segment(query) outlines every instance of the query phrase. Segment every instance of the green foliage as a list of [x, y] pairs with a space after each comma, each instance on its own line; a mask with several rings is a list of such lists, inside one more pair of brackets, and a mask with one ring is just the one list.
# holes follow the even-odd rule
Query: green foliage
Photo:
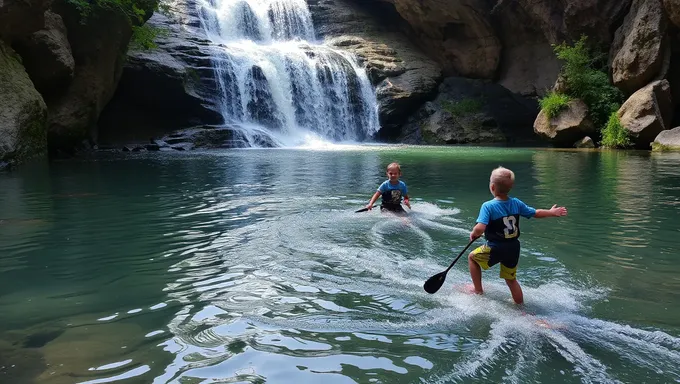
[[623, 100], [623, 94], [617, 88], [610, 84], [606, 69], [599, 65], [602, 61], [603, 54], [593, 54], [587, 45], [587, 38], [584, 34], [572, 47], [564, 43], [552, 46], [558, 58], [564, 62], [561, 74], [564, 79], [567, 88], [566, 92], [570, 97], [582, 99], [588, 107], [591, 119], [596, 127], [602, 128], [607, 122], [612, 112], [617, 111]]
[[466, 98], [456, 102], [446, 101], [442, 102], [441, 107], [446, 111], [450, 113], [455, 116], [461, 117], [481, 112], [484, 105], [483, 100], [476, 98]]
[[557, 117], [560, 111], [564, 110], [567, 106], [571, 99], [568, 95], [562, 94], [555, 92], [549, 92], [546, 96], [539, 100], [539, 104], [542, 110], [544, 110], [549, 118]]
[[148, 50], [157, 48], [155, 41], [157, 37], [166, 35], [168, 31], [162, 28], [154, 27], [147, 24], [142, 25], [133, 27], [133, 35], [131, 41], [131, 47], [142, 50]]
[[124, 12], [128, 17], [133, 26], [141, 26], [146, 20], [159, 6], [158, 0], [65, 0], [74, 6], [80, 13], [82, 23], [86, 23], [93, 11], [98, 8], [117, 8]]
[[621, 124], [616, 112], [612, 112], [605, 127], [602, 130], [602, 140], [601, 142], [602, 146], [610, 148], [625, 148], [631, 146], [631, 142], [626, 129]]

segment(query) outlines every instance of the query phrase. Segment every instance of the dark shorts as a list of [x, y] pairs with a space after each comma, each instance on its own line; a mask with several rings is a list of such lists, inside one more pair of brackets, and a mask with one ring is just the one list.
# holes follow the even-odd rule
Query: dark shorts
[[520, 244], [517, 240], [506, 244], [489, 246], [490, 245], [483, 245], [471, 252], [473, 260], [479, 264], [481, 268], [485, 270], [499, 263], [501, 264], [500, 271], [500, 277], [507, 280], [516, 280], [516, 273], [520, 252]]
[[387, 204], [383, 203], [380, 207], [381, 211], [386, 210], [395, 213], [406, 213], [406, 212], [401, 205], [402, 204]]

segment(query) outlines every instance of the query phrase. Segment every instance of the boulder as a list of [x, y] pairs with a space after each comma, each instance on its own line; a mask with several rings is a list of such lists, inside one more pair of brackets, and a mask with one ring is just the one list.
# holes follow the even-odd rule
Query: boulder
[[212, 57], [216, 48], [198, 35], [188, 32], [175, 21], [160, 13], [155, 13], [148, 22], [149, 26], [165, 31], [155, 39], [156, 48], [146, 50], [136, 48], [129, 51], [123, 70], [123, 74], [113, 97], [101, 114], [98, 123], [98, 142], [103, 145], [114, 145], [147, 142], [150, 137], [158, 137], [173, 131], [202, 124], [221, 124], [223, 119], [217, 101], [219, 92], [213, 69]]
[[595, 148], [595, 144], [593, 140], [588, 136], [587, 136], [577, 141], [574, 145], [575, 148], [584, 149], [590, 149]]
[[677, 151], [680, 150], [680, 127], [676, 127], [676, 128], [665, 130], [659, 133], [652, 144], [654, 150], [673, 150]]
[[663, 0], [663, 4], [666, 12], [670, 20], [675, 26], [680, 28], [680, 0]]
[[411, 43], [404, 34], [381, 25], [363, 8], [349, 0], [310, 0], [309, 5], [317, 32], [330, 45], [347, 51], [355, 55], [366, 69], [370, 79], [376, 87], [376, 95], [379, 106], [379, 116], [381, 129], [378, 133], [378, 138], [391, 141], [401, 134], [401, 128], [407, 117], [414, 113], [426, 100], [434, 98], [440, 81], [442, 71], [439, 65]]
[[655, 79], [664, 78], [670, 64], [670, 44], [666, 33], [668, 22], [660, 0], [633, 0], [631, 8], [624, 20], [623, 24], [616, 32], [610, 51], [610, 57], [613, 81], [615, 85], [627, 94], [631, 94]]
[[45, 25], [44, 14], [52, 2], [52, 0], [2, 0], [0, 3], [0, 40], [4, 41], [8, 44], [12, 44], [15, 40], [22, 39], [39, 30]]
[[536, 103], [515, 95], [503, 87], [489, 81], [452, 77], [444, 80], [439, 89], [439, 93], [434, 101], [428, 102], [410, 117], [400, 138], [402, 142], [416, 144], [512, 143], [531, 141], [533, 134], [529, 128], [534, 119], [537, 108]]
[[664, 130], [668, 129], [671, 122], [673, 111], [673, 107], [670, 86], [667, 80], [660, 80], [651, 83], [636, 92], [628, 98], [618, 111], [617, 114], [623, 127], [628, 131], [632, 141], [638, 149], [648, 149], [651, 142]]
[[18, 163], [33, 156], [43, 153], [46, 147], [46, 120], [47, 108], [41, 96], [37, 91], [20, 62], [19, 58], [13, 50], [0, 41], [0, 90], [0, 168], [7, 164]]
[[16, 48], [29, 75], [38, 90], [45, 98], [59, 92], [60, 88], [68, 84], [73, 76], [75, 64], [67, 37], [67, 31], [61, 17], [48, 10], [45, 14], [45, 23], [44, 28], [19, 41]]
[[544, 110], [541, 110], [534, 123], [534, 132], [541, 137], [550, 141], [557, 147], [571, 147], [575, 141], [582, 139], [586, 135], [593, 134], [595, 131], [594, 125], [588, 116], [588, 108], [583, 101], [577, 99], [570, 101], [566, 109], [561, 112], [556, 117], [550, 118]]

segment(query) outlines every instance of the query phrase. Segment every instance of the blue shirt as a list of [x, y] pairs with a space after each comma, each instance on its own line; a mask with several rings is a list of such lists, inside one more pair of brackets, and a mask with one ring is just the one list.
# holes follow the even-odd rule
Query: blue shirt
[[507, 200], [499, 200], [495, 199], [485, 202], [481, 207], [477, 222], [487, 225], [484, 233], [487, 241], [491, 245], [507, 242], [516, 241], [520, 236], [520, 228], [519, 224], [520, 216], [527, 218], [535, 217], [536, 211], [534, 208], [528, 206], [523, 202], [516, 198], [510, 198]]
[[407, 196], [407, 188], [405, 183], [401, 180], [396, 184], [392, 185], [388, 179], [379, 186], [378, 190], [382, 195], [382, 200], [383, 204], [394, 205], [401, 204], [401, 200], [403, 196]]

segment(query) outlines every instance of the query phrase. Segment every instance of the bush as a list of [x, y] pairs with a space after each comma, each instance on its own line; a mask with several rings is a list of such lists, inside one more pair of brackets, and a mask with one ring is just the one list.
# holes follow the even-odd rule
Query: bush
[[560, 111], [564, 110], [567, 106], [571, 99], [568, 95], [562, 94], [555, 92], [549, 92], [546, 96], [539, 100], [539, 105], [546, 113], [549, 119], [557, 116]]
[[89, 16], [94, 8], [117, 8], [123, 11], [128, 17], [133, 26], [141, 26], [152, 14], [159, 6], [158, 0], [65, 0], [74, 6], [80, 13], [81, 19], [81, 23], [86, 23]]
[[590, 117], [596, 127], [602, 130], [613, 112], [618, 110], [623, 100], [623, 93], [610, 83], [606, 68], [602, 68], [599, 63], [603, 63], [602, 54], [593, 54], [587, 46], [587, 36], [583, 35], [572, 47], [563, 43], [559, 45], [552, 45], [558, 58], [564, 62], [561, 73], [564, 79], [567, 88], [566, 92], [570, 97], [582, 99], [588, 107]]
[[602, 138], [601, 145], [610, 148], [625, 148], [631, 146], [631, 141], [628, 135], [628, 131], [622, 126], [616, 112], [612, 112], [606, 125], [602, 131]]
[[131, 41], [131, 47], [142, 50], [148, 50], [157, 48], [157, 44], [154, 41], [157, 37], [162, 36], [167, 34], [167, 30], [161, 28], [149, 26], [147, 23], [142, 25], [133, 27], [133, 35]]
[[461, 117], [481, 112], [484, 105], [483, 101], [481, 99], [471, 98], [466, 98], [459, 101], [455, 102], [448, 101], [442, 102], [442, 108], [446, 111], [455, 116]]

